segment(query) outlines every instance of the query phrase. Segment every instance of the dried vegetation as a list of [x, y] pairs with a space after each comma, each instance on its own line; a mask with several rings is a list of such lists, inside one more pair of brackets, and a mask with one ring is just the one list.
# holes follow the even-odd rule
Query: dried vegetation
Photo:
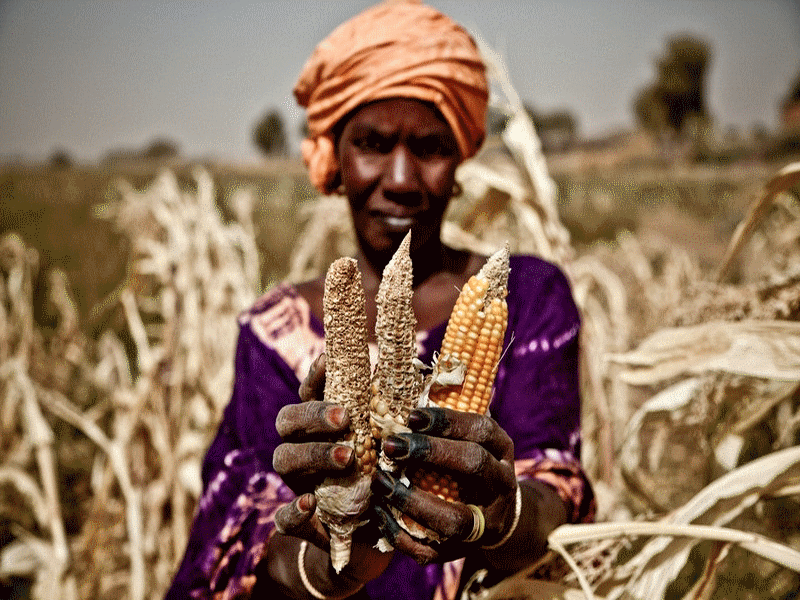
[[[106, 208], [107, 214], [131, 241], [133, 253], [127, 278], [110, 301], [118, 305], [125, 317], [124, 338], [109, 330], [91, 343], [78, 330], [76, 312], [65, 284], [51, 287], [51, 301], [57, 313], [57, 326], [51, 332], [38, 329], [33, 319], [32, 289], [37, 257], [16, 235], [5, 236], [0, 244], [0, 390], [2, 394], [2, 504], [4, 544], [0, 562], [0, 578], [33, 577], [32, 598], [126, 598], [137, 599], [161, 597], [184, 550], [193, 509], [200, 490], [199, 466], [214, 428], [230, 394], [237, 314], [254, 301], [258, 277], [258, 258], [249, 222], [224, 224], [215, 206], [213, 185], [206, 172], [196, 172], [197, 194], [181, 192], [172, 174], [165, 172], [143, 193], [121, 183], [119, 200]], [[237, 202], [249, 202], [243, 193]]]
[[[613, 240], [577, 249], [560, 217], [555, 185], [539, 149], [537, 137], [499, 61], [487, 48], [498, 94], [511, 118], [498, 146], [459, 169], [464, 196], [452, 209], [444, 232], [449, 242], [488, 253], [509, 241], [512, 251], [536, 253], [564, 267], [583, 315], [584, 461], [599, 494], [600, 524], [562, 527], [551, 535], [552, 553], [528, 570], [487, 590], [476, 583], [469, 595], [486, 600], [518, 598], [783, 598], [800, 588], [800, 340], [800, 211], [797, 198], [800, 164], [793, 164], [754, 184], [763, 185], [714, 270], [702, 267], [693, 255], [655, 235], [620, 233]], [[198, 169], [193, 192], [184, 191], [169, 171], [142, 191], [119, 182], [117, 198], [105, 206], [103, 216], [115, 225], [132, 250], [126, 278], [106, 303], [123, 317], [121, 325], [92, 338], [82, 332], [68, 282], [61, 271], [49, 272], [50, 326], [39, 325], [32, 314], [38, 254], [13, 234], [0, 240], [0, 580], [4, 590], [24, 591], [28, 581], [34, 598], [160, 598], [182, 553], [200, 484], [200, 462], [230, 393], [237, 313], [252, 303], [260, 284], [253, 194], [242, 189], [227, 200], [233, 219], [222, 219], [209, 173]], [[292, 256], [290, 280], [322, 272], [334, 258], [354, 247], [343, 200], [323, 197], [300, 212], [306, 223]]]

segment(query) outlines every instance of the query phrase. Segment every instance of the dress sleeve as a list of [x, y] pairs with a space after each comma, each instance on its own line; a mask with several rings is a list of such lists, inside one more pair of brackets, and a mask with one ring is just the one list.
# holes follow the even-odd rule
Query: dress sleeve
[[580, 442], [579, 342], [580, 320], [568, 281], [562, 272], [553, 265], [531, 257], [519, 257], [512, 261], [509, 300], [509, 322], [506, 340], [507, 350], [498, 370], [495, 401], [490, 408], [493, 416], [514, 441], [517, 475], [521, 480], [535, 478], [553, 487], [567, 505], [569, 522], [591, 522], [595, 511], [594, 493], [580, 463]]
[[267, 545], [274, 530], [274, 515], [278, 508], [292, 500], [294, 494], [272, 470], [272, 454], [280, 439], [275, 428], [275, 417], [282, 406], [299, 400], [297, 393], [299, 382], [296, 376], [274, 351], [260, 342], [248, 326], [243, 326], [240, 332], [235, 359], [235, 381], [231, 400], [225, 411], [217, 434], [205, 458], [202, 471], [203, 489], [190, 533], [186, 552], [166, 597], [170, 600], [189, 598], [222, 600], [249, 596], [256, 580], [255, 573], [257, 565], [266, 554]]

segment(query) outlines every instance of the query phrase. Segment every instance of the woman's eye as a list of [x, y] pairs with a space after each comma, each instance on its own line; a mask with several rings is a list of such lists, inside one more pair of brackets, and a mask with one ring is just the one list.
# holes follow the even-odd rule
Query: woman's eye
[[391, 142], [382, 136], [374, 135], [368, 135], [355, 140], [355, 144], [360, 150], [378, 152], [383, 153], [388, 152], [391, 148]]
[[453, 147], [437, 136], [434, 136], [429, 138], [424, 138], [418, 141], [413, 149], [415, 154], [422, 158], [450, 156], [454, 151]]

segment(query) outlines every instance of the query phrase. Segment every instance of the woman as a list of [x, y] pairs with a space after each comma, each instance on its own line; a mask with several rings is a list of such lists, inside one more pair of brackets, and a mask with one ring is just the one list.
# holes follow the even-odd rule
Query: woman
[[[324, 370], [322, 306], [323, 278], [271, 290], [242, 317], [233, 396], [203, 467], [204, 490], [183, 562], [167, 598], [257, 596], [301, 598], [455, 598], [460, 576], [485, 567], [496, 580], [529, 564], [544, 552], [547, 534], [559, 524], [591, 519], [594, 498], [579, 463], [578, 315], [564, 276], [553, 266], [532, 257], [511, 257], [507, 350], [498, 372], [490, 417], [433, 408], [414, 411], [409, 423], [413, 433], [384, 439], [385, 452], [400, 463], [433, 465], [449, 469], [478, 508], [484, 525], [478, 529], [476, 512], [461, 502], [448, 503], [381, 473], [374, 482], [370, 523], [357, 531], [349, 564], [338, 574], [330, 567], [327, 532], [315, 515], [314, 486], [330, 475], [345, 475], [354, 468], [351, 449], [333, 443], [348, 426], [345, 411], [322, 401]], [[324, 193], [338, 191], [348, 197], [359, 246], [357, 258], [367, 298], [368, 331], [374, 331], [376, 290], [384, 267], [410, 228], [414, 269], [414, 298], [420, 359], [430, 364], [461, 286], [481, 267], [486, 258], [445, 246], [439, 237], [443, 216], [455, 189], [455, 167], [478, 150], [483, 140], [488, 91], [482, 62], [473, 41], [463, 29], [436, 10], [414, 2], [390, 2], [373, 7], [336, 29], [314, 52], [294, 89], [299, 102], [307, 108], [310, 136], [302, 146], [312, 182]], [[427, 544], [408, 535], [389, 514], [390, 505], [439, 534], [442, 542]], [[389, 539], [396, 551], [384, 554], [372, 546], [380, 535]]]

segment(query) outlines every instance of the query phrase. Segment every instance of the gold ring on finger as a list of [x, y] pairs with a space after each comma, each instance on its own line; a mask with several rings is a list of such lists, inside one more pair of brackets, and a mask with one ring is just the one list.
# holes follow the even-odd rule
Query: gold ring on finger
[[471, 532], [464, 542], [474, 542], [480, 539], [484, 533], [485, 529], [485, 518], [481, 509], [473, 504], [467, 504], [467, 506], [471, 511], [473, 518], [473, 527]]

